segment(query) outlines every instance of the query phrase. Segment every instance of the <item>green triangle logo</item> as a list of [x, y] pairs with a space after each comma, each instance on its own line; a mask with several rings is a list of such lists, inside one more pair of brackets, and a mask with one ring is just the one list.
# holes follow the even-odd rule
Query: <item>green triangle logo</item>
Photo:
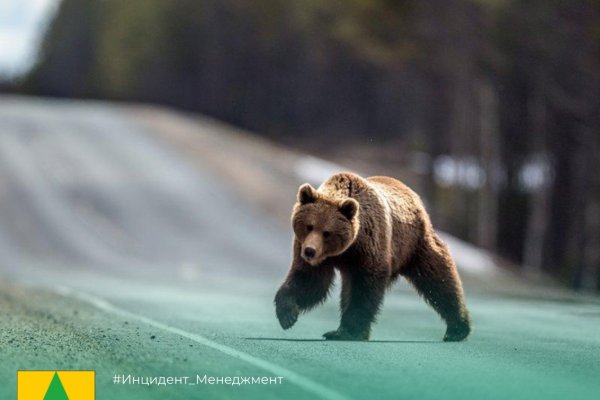
[[56, 371], [44, 397], [43, 400], [69, 400], [65, 390], [59, 377]]

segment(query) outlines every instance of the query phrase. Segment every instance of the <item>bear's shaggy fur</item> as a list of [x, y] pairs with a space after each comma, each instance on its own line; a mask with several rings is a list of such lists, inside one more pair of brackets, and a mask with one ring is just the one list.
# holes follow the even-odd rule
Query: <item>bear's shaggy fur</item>
[[340, 173], [331, 177], [316, 190], [308, 184], [302, 185], [298, 192], [298, 200], [293, 209], [292, 222], [294, 232], [293, 259], [290, 271], [275, 297], [276, 313], [282, 328], [287, 329], [294, 325], [300, 312], [309, 310], [326, 299], [334, 278], [334, 268], [339, 269], [342, 280], [341, 303], [341, 322], [338, 329], [324, 334], [325, 339], [338, 340], [368, 340], [372, 324], [378, 313], [386, 290], [400, 275], [406, 278], [448, 324], [444, 341], [461, 341], [470, 334], [470, 319], [465, 305], [463, 289], [455, 264], [446, 246], [434, 231], [428, 215], [418, 195], [398, 180], [388, 177], [372, 177], [365, 179], [351, 173]]

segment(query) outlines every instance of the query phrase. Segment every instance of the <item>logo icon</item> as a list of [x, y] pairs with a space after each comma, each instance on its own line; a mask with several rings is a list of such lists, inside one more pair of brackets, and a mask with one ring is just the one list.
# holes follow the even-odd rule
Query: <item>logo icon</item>
[[95, 371], [17, 371], [17, 400], [95, 400]]

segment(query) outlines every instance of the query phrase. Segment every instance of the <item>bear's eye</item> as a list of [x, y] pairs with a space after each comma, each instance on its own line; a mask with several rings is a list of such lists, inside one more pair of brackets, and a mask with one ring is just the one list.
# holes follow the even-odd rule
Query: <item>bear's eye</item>
[[308, 232], [311, 232], [313, 229], [313, 225], [307, 225], [306, 228]]
[[326, 231], [323, 232], [323, 237], [326, 238], [330, 237], [330, 232]]

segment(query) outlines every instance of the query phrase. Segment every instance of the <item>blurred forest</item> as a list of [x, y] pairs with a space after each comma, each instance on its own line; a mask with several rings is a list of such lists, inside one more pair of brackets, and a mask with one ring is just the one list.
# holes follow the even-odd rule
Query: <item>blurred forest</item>
[[46, 35], [36, 66], [20, 83], [20, 91], [44, 95], [149, 101], [203, 113], [280, 140], [301, 138], [331, 143], [369, 138], [380, 143], [394, 143], [399, 160], [414, 156], [437, 226], [519, 263], [529, 271], [545, 271], [575, 288], [600, 290], [600, 0], [441, 0], [421, 1], [375, 0], [102, 0], [64, 0]]

